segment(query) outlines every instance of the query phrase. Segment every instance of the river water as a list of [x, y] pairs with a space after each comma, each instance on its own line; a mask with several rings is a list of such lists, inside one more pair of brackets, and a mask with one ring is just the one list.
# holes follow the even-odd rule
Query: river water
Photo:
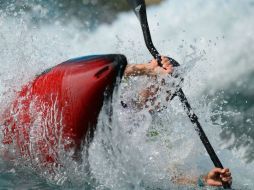
[[[231, 169], [234, 178], [233, 189], [254, 189], [254, 183], [254, 126], [254, 95], [254, 59], [253, 55], [254, 49], [254, 0], [207, 1], [201, 0], [167, 0], [157, 6], [148, 8], [148, 17], [153, 39], [161, 54], [168, 55], [175, 58], [183, 66], [179, 69], [183, 74], [184, 78], [183, 89], [223, 164]], [[152, 83], [148, 77], [136, 77], [122, 84], [114, 94], [113, 113], [110, 120], [107, 111], [107, 103], [102, 110], [94, 140], [89, 148], [83, 152], [85, 163], [79, 165], [63, 155], [63, 167], [54, 169], [53, 173], [29, 160], [24, 160], [17, 158], [10, 162], [0, 159], [0, 189], [180, 189], [193, 189], [193, 185], [179, 186], [173, 183], [171, 179], [180, 175], [191, 178], [205, 173], [212, 168], [211, 162], [177, 98], [169, 103], [165, 101], [166, 89], [171, 88], [171, 77], [165, 78], [166, 84], [161, 88], [156, 101], [168, 107], [157, 114], [150, 114], [148, 109], [138, 110], [124, 110], [119, 106], [122, 99], [127, 101], [136, 97], [139, 89]], [[71, 20], [64, 25], [58, 23], [42, 24], [31, 22], [31, 14], [24, 12], [11, 12], [0, 10], [0, 90], [1, 94], [0, 107], [1, 112], [6, 109], [18, 90], [38, 73], [67, 59], [84, 55], [96, 54], [119, 53], [126, 55], [130, 63], [148, 62], [151, 58], [144, 44], [141, 30], [138, 21], [132, 12], [120, 13], [111, 25], [103, 24], [92, 30], [81, 30], [78, 21]], [[46, 10], [41, 7], [33, 7], [42, 15]], [[85, 151], [89, 153], [88, 159], [85, 155]], [[7, 148], [2, 143], [1, 149]], [[89, 162], [90, 171], [86, 170]]]

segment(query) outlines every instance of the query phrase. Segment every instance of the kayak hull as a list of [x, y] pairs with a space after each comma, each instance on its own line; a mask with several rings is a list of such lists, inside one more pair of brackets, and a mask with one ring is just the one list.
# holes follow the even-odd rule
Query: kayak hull
[[57, 163], [60, 148], [66, 151], [73, 150], [77, 151], [81, 149], [84, 140], [89, 131], [95, 129], [99, 113], [103, 104], [103, 100], [111, 96], [118, 76], [121, 80], [127, 61], [123, 55], [108, 55], [88, 56], [69, 60], [47, 70], [38, 76], [32, 81], [22, 87], [22, 88], [8, 110], [3, 114], [3, 135], [4, 133], [3, 143], [14, 147], [16, 153], [24, 157], [32, 157], [44, 163]]

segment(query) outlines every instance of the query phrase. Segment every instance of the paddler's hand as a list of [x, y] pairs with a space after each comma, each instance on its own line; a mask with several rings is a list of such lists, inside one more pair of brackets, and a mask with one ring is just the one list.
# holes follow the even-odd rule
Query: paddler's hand
[[161, 56], [161, 61], [162, 67], [160, 66], [159, 65], [158, 61], [155, 59], [154, 59], [150, 62], [149, 63], [148, 65], [147, 63], [147, 67], [149, 75], [154, 75], [154, 76], [158, 75], [171, 74], [173, 71], [173, 66], [170, 62], [170, 61], [167, 57], [163, 56]]
[[168, 58], [164, 56], [161, 56], [161, 59], [162, 67], [160, 67], [156, 59], [154, 59], [148, 63], [138, 64], [129, 64], [127, 65], [124, 73], [125, 77], [134, 76], [138, 76], [142, 75], [153, 76], [163, 75], [170, 74], [173, 72], [173, 66], [170, 62]]
[[232, 184], [232, 178], [230, 170], [227, 168], [223, 169], [219, 168], [213, 168], [208, 174], [205, 178], [205, 181], [207, 185], [212, 186], [222, 186], [222, 181], [227, 183]]

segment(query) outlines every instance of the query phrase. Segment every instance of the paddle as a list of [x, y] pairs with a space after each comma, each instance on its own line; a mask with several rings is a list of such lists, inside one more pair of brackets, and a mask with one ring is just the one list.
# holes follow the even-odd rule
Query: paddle
[[[176, 94], [179, 98], [188, 116], [200, 138], [203, 144], [213, 163], [215, 167], [222, 168], [223, 170], [223, 166], [215, 152], [200, 124], [197, 116], [193, 111], [184, 93], [181, 88], [177, 90]], [[148, 22], [147, 20], [146, 7], [144, 0], [128, 0], [139, 20], [142, 28], [143, 34], [147, 48], [155, 59], [159, 60], [159, 64], [161, 65], [160, 60], [161, 60], [159, 52], [156, 49], [153, 44], [150, 33]], [[224, 189], [229, 189], [231, 188], [230, 184], [222, 182], [223, 184]], [[171, 58], [170, 59], [171, 63], [172, 62], [173, 66], [178, 66], [180, 65], [176, 61]]]

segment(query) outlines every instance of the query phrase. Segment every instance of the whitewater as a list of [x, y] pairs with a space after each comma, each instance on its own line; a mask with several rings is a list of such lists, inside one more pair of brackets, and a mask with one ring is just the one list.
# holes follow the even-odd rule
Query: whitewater
[[[254, 102], [253, 98], [254, 82], [254, 54], [254, 0], [205, 1], [201, 0], [167, 0], [156, 6], [149, 7], [147, 11], [153, 41], [160, 53], [174, 58], [182, 65], [181, 70], [185, 79], [183, 89], [188, 99], [199, 119], [206, 133], [223, 164], [232, 170], [234, 189], [254, 189], [254, 157], [253, 153], [254, 137]], [[24, 160], [17, 158], [11, 163], [0, 158], [0, 189], [137, 189], [193, 189], [193, 186], [179, 186], [171, 182], [172, 177], [180, 175], [187, 176], [197, 176], [207, 173], [213, 166], [196, 133], [185, 113], [177, 97], [169, 103], [165, 101], [166, 92], [171, 86], [172, 79], [168, 77], [156, 100], [168, 107], [157, 114], [151, 115], [147, 109], [140, 111], [124, 110], [119, 102], [123, 99], [127, 100], [137, 96], [138, 91], [144, 86], [148, 86], [152, 83], [147, 77], [136, 77], [120, 85], [114, 93], [112, 105], [105, 104], [100, 114], [97, 130], [93, 141], [89, 147], [83, 151], [85, 163], [81, 164], [73, 162], [63, 153], [62, 159], [63, 163], [63, 168], [56, 167], [53, 173], [29, 160]], [[56, 21], [54, 24], [38, 23], [33, 22], [30, 14], [22, 11], [11, 13], [6, 10], [0, 10], [0, 113], [3, 113], [22, 86], [44, 70], [68, 59], [85, 55], [119, 53], [126, 55], [129, 63], [143, 63], [153, 59], [145, 46], [139, 22], [133, 12], [120, 13], [112, 24], [102, 24], [94, 29], [81, 29], [79, 21], [70, 20], [64, 26]], [[33, 8], [43, 16], [46, 7], [37, 6]], [[114, 108], [110, 120], [108, 111], [109, 107]], [[11, 148], [1, 144], [0, 149]]]

